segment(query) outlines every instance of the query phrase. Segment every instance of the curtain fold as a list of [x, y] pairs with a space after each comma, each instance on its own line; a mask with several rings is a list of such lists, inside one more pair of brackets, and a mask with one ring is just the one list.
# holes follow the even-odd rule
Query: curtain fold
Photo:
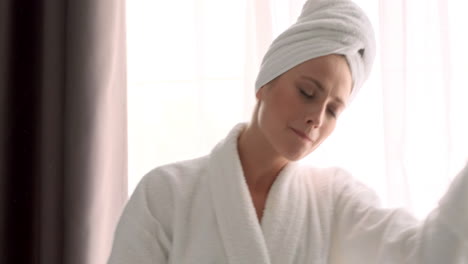
[[68, 1], [49, 0], [37, 1], [10, 1], [0, 2], [0, 56], [7, 59], [0, 60], [0, 263], [80, 263], [91, 264], [105, 263], [110, 249], [114, 227], [127, 197], [127, 156], [125, 6], [124, 0]]

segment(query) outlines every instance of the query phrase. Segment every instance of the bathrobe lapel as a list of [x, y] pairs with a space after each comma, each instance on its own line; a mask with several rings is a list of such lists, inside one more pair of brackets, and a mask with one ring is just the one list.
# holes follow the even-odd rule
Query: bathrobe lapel
[[301, 235], [305, 212], [305, 200], [299, 198], [305, 188], [295, 176], [296, 164], [292, 163], [285, 167], [278, 176], [269, 193], [261, 226], [258, 222], [255, 210], [242, 169], [237, 149], [237, 138], [243, 126], [239, 124], [229, 133], [228, 137], [218, 144], [211, 153], [208, 177], [214, 207], [221, 236], [225, 250], [230, 264], [237, 264], [247, 263], [266, 264], [279, 263], [284, 264], [293, 263], [297, 252], [297, 248]]
[[[208, 175], [213, 204], [222, 241], [230, 264], [270, 264], [269, 258], [266, 245], [246, 183], [237, 151], [237, 139], [236, 134], [240, 131], [232, 131], [226, 139], [221, 142], [215, 147], [210, 156]], [[233, 130], [241, 129], [237, 127]]]
[[271, 188], [268, 196], [262, 221], [262, 228], [270, 259], [272, 264], [297, 263], [297, 259], [301, 242], [307, 229], [305, 226], [306, 213], [307, 207], [306, 203], [307, 197], [306, 190], [306, 186], [301, 180], [297, 164], [290, 163], [281, 171]]

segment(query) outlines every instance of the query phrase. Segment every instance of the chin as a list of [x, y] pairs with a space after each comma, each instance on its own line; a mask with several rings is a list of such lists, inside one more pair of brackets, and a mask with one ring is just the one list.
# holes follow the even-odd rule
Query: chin
[[314, 151], [316, 149], [317, 149], [320, 144], [312, 146], [311, 146], [295, 149], [283, 149], [283, 151], [281, 153], [284, 158], [290, 161], [296, 161], [300, 160], [304, 158]]
[[297, 161], [303, 158], [308, 155], [311, 151], [311, 149], [313, 146], [309, 144], [299, 143], [295, 140], [294, 141], [286, 140], [282, 140], [278, 139], [280, 140], [270, 140], [271, 144], [278, 154], [285, 159], [292, 162], [293, 161]]
[[303, 151], [299, 151], [295, 150], [297, 151], [286, 151], [282, 152], [282, 156], [289, 161], [294, 162], [292, 161], [297, 161], [301, 159], [307, 155], [307, 153]]

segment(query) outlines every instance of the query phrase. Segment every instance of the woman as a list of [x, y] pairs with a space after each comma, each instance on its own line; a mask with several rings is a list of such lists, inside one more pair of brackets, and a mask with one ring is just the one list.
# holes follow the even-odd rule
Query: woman
[[317, 169], [304, 166], [295, 162], [313, 151], [332, 133], [340, 114], [351, 101], [369, 74], [375, 51], [374, 39], [370, 23], [361, 10], [350, 1], [342, 0], [312, 1], [306, 3], [297, 22], [275, 40], [265, 56], [256, 83], [257, 104], [250, 123], [236, 125], [226, 138], [217, 145], [209, 155], [194, 160], [178, 162], [157, 168], [143, 178], [126, 206], [116, 230], [114, 244], [109, 263], [229, 263], [233, 264], [262, 263], [328, 263], [339, 264], [392, 263], [457, 264], [468, 263], [468, 211], [467, 206], [468, 166], [459, 174], [440, 204], [424, 222], [419, 222], [402, 210], [379, 209], [374, 193], [355, 180], [346, 172], [338, 168]]

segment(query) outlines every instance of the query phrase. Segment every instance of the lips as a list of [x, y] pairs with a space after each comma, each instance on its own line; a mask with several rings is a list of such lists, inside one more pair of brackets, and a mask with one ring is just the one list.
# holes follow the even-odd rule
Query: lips
[[293, 128], [290, 129], [297, 135], [303, 139], [307, 141], [313, 142], [312, 141], [305, 133], [304, 133], [300, 131]]

